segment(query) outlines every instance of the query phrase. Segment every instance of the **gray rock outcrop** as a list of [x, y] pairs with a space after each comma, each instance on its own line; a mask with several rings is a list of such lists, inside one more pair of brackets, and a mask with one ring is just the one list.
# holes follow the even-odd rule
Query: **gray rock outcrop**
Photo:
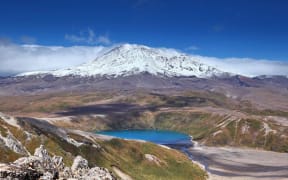
[[17, 179], [21, 180], [28, 179], [38, 179], [43, 180], [62, 179], [66, 179], [87, 180], [85, 179], [94, 180], [114, 180], [117, 178], [105, 168], [99, 167], [94, 167], [90, 169], [88, 165], [88, 161], [82, 157], [78, 156], [74, 159], [72, 167], [65, 167], [65, 164], [63, 162], [63, 157], [59, 156], [55, 156], [51, 158], [51, 157], [42, 144], [40, 147], [36, 149], [34, 155], [26, 157], [22, 157], [18, 159], [12, 163], [8, 164], [0, 164], [0, 179]]
[[80, 169], [86, 169], [90, 168], [88, 166], [88, 161], [80, 156], [77, 156], [74, 160], [72, 165], [71, 168], [72, 171], [76, 171]]

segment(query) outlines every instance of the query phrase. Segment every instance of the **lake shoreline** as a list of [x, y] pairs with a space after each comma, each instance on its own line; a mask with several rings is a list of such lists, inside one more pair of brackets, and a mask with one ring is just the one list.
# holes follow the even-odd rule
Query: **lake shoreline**
[[[185, 141], [174, 142], [166, 143], [162, 143], [152, 142], [160, 146], [164, 148], [168, 148], [175, 149], [185, 154], [192, 162], [196, 164], [208, 173], [209, 179], [214, 180], [236, 180], [244, 179], [246, 180], [267, 179], [283, 180], [288, 178], [288, 153], [280, 153], [269, 151], [250, 149], [246, 148], [224, 147], [215, 147], [199, 146], [197, 141], [193, 141], [193, 137], [182, 133], [179, 134], [185, 135]], [[160, 130], [156, 130], [146, 129], [144, 130], [131, 130], [113, 131], [116, 132], [131, 132], [136, 133], [140, 132], [151, 133], [151, 131], [158, 133], [164, 132]], [[112, 136], [117, 138], [142, 142], [150, 142], [152, 141], [147, 140], [143, 140], [140, 138], [134, 137], [125, 138], [116, 136]], [[172, 131], [165, 131], [168, 133], [176, 133], [178, 132]], [[112, 131], [104, 131], [107, 132], [114, 132]]]
[[123, 130], [113, 130], [99, 131], [94, 133], [102, 135], [110, 136], [127, 140], [130, 140], [145, 141], [166, 146], [185, 146], [189, 147], [193, 146], [193, 144], [191, 140], [191, 136], [188, 135], [184, 133], [169, 130], [149, 129], [127, 129]]

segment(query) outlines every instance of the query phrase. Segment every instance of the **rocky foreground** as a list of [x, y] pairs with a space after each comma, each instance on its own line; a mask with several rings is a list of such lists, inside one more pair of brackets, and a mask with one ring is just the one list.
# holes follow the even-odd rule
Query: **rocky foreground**
[[34, 155], [26, 157], [22, 157], [18, 159], [12, 163], [8, 164], [0, 164], [0, 179], [4, 178], [5, 179], [20, 179], [18, 180], [27, 179], [39, 179], [43, 180], [62, 179], [77, 179], [82, 180], [86, 179], [95, 180], [113, 180], [117, 178], [105, 168], [101, 167], [97, 167], [89, 168], [88, 161], [80, 156], [75, 157], [72, 167], [66, 167], [63, 161], [63, 157], [59, 156], [54, 156], [52, 158], [42, 144], [40, 147], [36, 149]]
[[191, 161], [187, 156], [176, 150], [164, 148], [154, 144], [146, 142], [130, 141], [97, 135], [94, 133], [84, 132], [79, 130], [62, 128], [49, 123], [48, 121], [33, 118], [15, 117], [0, 113], [0, 179], [100, 179], [114, 179], [118, 178], [127, 180], [158, 179], [184, 180], [188, 179], [201, 180], [207, 179], [207, 175], [205, 171]]

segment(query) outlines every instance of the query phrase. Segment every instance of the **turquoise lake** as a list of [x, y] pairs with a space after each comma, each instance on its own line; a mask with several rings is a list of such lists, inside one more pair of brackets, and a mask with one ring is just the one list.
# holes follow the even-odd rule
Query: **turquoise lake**
[[101, 131], [96, 134], [100, 134], [112, 136], [124, 139], [139, 140], [143, 140], [151, 142], [158, 144], [167, 145], [190, 145], [192, 144], [190, 136], [186, 134], [173, 131], [159, 130], [115, 130], [111, 131]]

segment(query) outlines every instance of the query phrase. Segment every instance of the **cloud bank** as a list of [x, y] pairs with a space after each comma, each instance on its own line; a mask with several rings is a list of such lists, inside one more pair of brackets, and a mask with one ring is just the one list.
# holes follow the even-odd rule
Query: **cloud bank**
[[[8, 75], [12, 75], [24, 72], [35, 71], [42, 71], [66, 68], [78, 65], [95, 59], [96, 57], [115, 46], [108, 47], [98, 46], [73, 46], [69, 47], [57, 46], [24, 45], [17, 45], [9, 43], [0, 43], [0, 76]], [[195, 55], [190, 55], [204, 63], [215, 67], [223, 71], [249, 76], [270, 75], [283, 75], [288, 76], [288, 61], [282, 61], [260, 60], [249, 58], [225, 58], [225, 59]], [[170, 51], [171, 49], [165, 49]], [[178, 52], [172, 49], [176, 53]]]
[[91, 46], [71, 46], [71, 47], [53, 46], [26, 45], [0, 44], [0, 75], [11, 75], [28, 71], [51, 70], [62, 68], [65, 68], [78, 65], [88, 61], [94, 60], [100, 53], [107, 48], [100, 46], [89, 47]]
[[197, 58], [198, 58], [204, 63], [208, 64], [217, 68], [220, 70], [227, 72], [231, 72], [231, 73], [243, 75], [251, 77], [262, 75], [283, 75], [288, 77], [288, 62], [282, 61], [267, 60], [263, 59], [243, 58], [224, 58], [224, 59], [212, 57], [208, 57], [193, 55]]

